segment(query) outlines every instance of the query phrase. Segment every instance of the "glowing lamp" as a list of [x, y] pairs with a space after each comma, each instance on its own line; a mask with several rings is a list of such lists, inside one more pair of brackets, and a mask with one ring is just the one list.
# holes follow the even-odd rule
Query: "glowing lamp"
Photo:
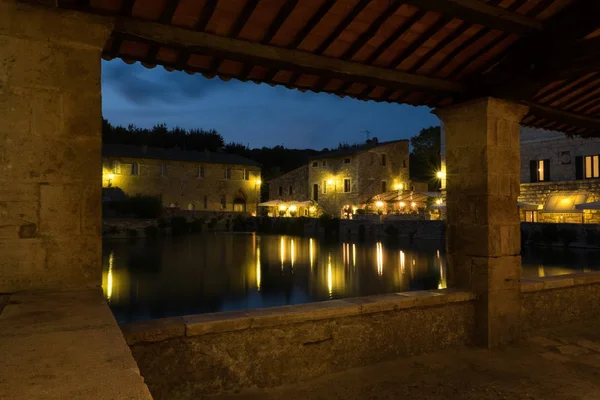
[[413, 201], [411, 204], [412, 207], [415, 207], [416, 205], [415, 201], [414, 203]]
[[263, 182], [259, 179], [257, 179], [256, 182], [256, 184], [260, 186], [262, 183]]
[[383, 207], [383, 202], [381, 201], [377, 201], [376, 203], [376, 207], [380, 208]]
[[297, 209], [298, 208], [294, 205], [291, 205], [289, 208], [289, 209], [291, 212], [295, 212]]
[[114, 175], [113, 173], [109, 173], [111, 174], [107, 174], [109, 175], [107, 176], [109, 180], [110, 180], [114, 179]]
[[444, 178], [444, 173], [442, 171], [438, 171], [436, 174], [437, 178], [441, 179]]
[[280, 205], [279, 208], [280, 211], [284, 211], [286, 210], [286, 206], [284, 205]]
[[333, 185], [333, 180], [332, 179], [328, 179], [327, 182], [327, 184], [331, 185], [332, 183]]
[[401, 207], [405, 207], [405, 203], [404, 202], [400, 202], [399, 205]]
[[441, 205], [442, 203], [442, 199], [437, 199], [436, 202], [437, 205]]

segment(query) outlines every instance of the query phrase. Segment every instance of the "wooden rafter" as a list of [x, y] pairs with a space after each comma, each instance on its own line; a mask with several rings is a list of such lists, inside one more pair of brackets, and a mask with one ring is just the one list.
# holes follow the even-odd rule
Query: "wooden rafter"
[[147, 41], [159, 43], [176, 48], [183, 46], [186, 51], [195, 52], [228, 59], [242, 63], [247, 62], [268, 67], [277, 70], [301, 71], [319, 76], [326, 76], [330, 79], [350, 80], [363, 84], [403, 89], [426, 90], [459, 93], [463, 93], [467, 90], [462, 84], [374, 67], [313, 54], [296, 50], [285, 49], [253, 43], [231, 38], [217, 36], [202, 32], [196, 32], [179, 28], [165, 26], [161, 24], [129, 19], [119, 19], [115, 25], [115, 31], [123, 35], [127, 35]]
[[470, 23], [483, 25], [487, 27], [521, 35], [529, 35], [541, 31], [543, 25], [539, 21], [529, 18], [518, 13], [485, 3], [479, 0], [403, 0], [407, 3], [424, 10], [439, 12], [449, 17], [461, 19]]

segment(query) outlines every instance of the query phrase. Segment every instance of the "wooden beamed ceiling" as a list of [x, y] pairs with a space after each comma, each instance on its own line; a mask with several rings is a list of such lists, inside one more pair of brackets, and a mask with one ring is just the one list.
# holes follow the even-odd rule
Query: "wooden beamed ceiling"
[[364, 100], [386, 101], [439, 107], [481, 96], [496, 96], [528, 104], [531, 111], [524, 121], [531, 126], [546, 128], [562, 127], [565, 131], [600, 136], [600, 35], [589, 35], [600, 28], [600, 1], [566, 0], [269, 0], [58, 0], [59, 7], [100, 14], [118, 16], [114, 32], [103, 54], [105, 59], [121, 58], [127, 62], [139, 61], [149, 68], [159, 64], [170, 70], [179, 70], [227, 80], [232, 78], [358, 98]]

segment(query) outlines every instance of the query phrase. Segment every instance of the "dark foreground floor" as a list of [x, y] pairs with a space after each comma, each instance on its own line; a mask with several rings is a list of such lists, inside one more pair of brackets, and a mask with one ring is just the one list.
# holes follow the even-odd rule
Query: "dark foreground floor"
[[317, 400], [416, 399], [447, 399], [486, 400], [490, 399], [589, 400], [600, 400], [600, 320], [594, 320], [540, 332], [528, 339], [506, 348], [491, 351], [471, 348], [460, 348], [431, 354], [423, 355], [351, 370], [292, 385], [270, 390], [251, 390], [232, 395], [222, 395], [211, 399], [215, 400], [234, 400], [249, 399], [272, 400], [276, 399], [295, 400], [313, 399]]

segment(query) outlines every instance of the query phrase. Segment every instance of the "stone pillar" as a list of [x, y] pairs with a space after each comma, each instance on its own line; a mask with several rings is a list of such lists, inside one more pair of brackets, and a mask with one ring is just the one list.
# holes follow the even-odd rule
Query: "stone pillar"
[[479, 344], [492, 347], [508, 342], [519, 337], [521, 332], [520, 315], [521, 308], [520, 275], [521, 271], [520, 224], [517, 202], [520, 186], [519, 122], [527, 111], [527, 107], [494, 98], [484, 98], [435, 111], [445, 126], [446, 139], [447, 197], [447, 254], [449, 287], [456, 287], [472, 291], [477, 295], [476, 306], [476, 339]]
[[101, 96], [100, 91], [101, 51], [112, 29], [106, 19], [8, 0], [0, 0], [0, 293], [30, 290], [66, 290], [99, 286], [101, 282]]

